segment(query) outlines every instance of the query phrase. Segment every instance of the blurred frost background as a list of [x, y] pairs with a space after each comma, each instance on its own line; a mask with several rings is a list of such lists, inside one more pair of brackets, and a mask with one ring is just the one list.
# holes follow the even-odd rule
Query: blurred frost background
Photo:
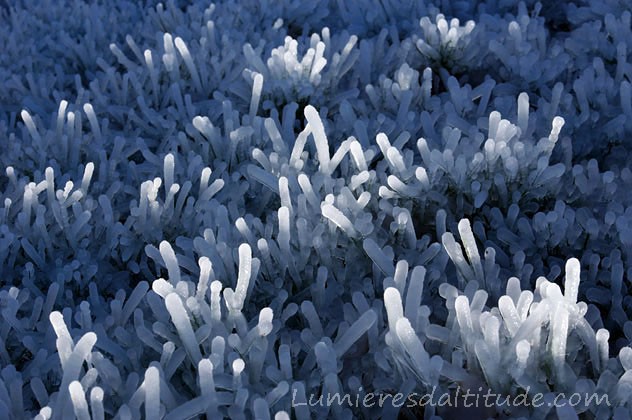
[[470, 417], [628, 419], [632, 416], [632, 169], [632, 14], [627, 0], [553, 2], [360, 0], [200, 2], [166, 1], [3, 0], [0, 4], [0, 408], [3, 418], [67, 419], [308, 418], [452, 418], [461, 414], [448, 408], [301, 404], [321, 395], [442, 392], [453, 393], [457, 386], [483, 387], [504, 395], [543, 393], [548, 402], [561, 393], [606, 394], [610, 404], [575, 404], [562, 398], [558, 407], [502, 407], [468, 412]]

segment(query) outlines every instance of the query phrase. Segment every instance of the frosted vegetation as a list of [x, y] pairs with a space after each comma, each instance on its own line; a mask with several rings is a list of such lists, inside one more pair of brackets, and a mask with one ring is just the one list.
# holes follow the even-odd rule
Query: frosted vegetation
[[152, 1], [0, 0], [0, 417], [48, 419], [182, 419], [194, 417], [243, 419], [376, 418], [455, 418], [449, 408], [366, 407], [303, 405], [308, 399], [337, 392], [355, 394], [453, 392], [456, 386], [483, 387], [501, 395], [543, 394], [547, 399], [576, 392], [608, 395], [610, 404], [491, 408], [487, 415], [533, 418], [632, 418], [632, 207], [632, 13], [624, 0], [524, 1], [352, 1], [253, 0], [208, 2]]

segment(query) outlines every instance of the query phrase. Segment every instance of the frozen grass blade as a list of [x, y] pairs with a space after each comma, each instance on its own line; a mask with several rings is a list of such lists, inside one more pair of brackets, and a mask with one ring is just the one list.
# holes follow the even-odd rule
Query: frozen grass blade
[[178, 294], [174, 293], [170, 293], [165, 300], [166, 307], [171, 317], [171, 319], [186, 350], [193, 362], [197, 364], [201, 358], [201, 355], [198, 344], [187, 313]]
[[334, 347], [337, 357], [340, 357], [345, 354], [354, 343], [357, 342], [362, 335], [367, 332], [376, 321], [377, 317], [376, 313], [372, 310], [368, 310], [359, 318], [350, 327], [343, 336], [334, 343]]
[[323, 124], [317, 110], [313, 106], [309, 105], [305, 107], [305, 117], [312, 130], [312, 134], [316, 146], [317, 156], [319, 163], [319, 170], [325, 173], [329, 173], [329, 164], [330, 160], [329, 147]]

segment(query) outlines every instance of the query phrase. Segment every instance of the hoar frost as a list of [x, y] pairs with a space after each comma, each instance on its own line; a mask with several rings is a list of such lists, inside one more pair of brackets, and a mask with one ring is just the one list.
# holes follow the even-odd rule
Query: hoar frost
[[[424, 406], [425, 418], [494, 416], [626, 419], [632, 415], [632, 300], [629, 281], [632, 277], [632, 172], [628, 166], [632, 125], [631, 15], [620, 1], [531, 2], [380, 2], [268, 1], [157, 3], [16, 0], [0, 8], [0, 203], [0, 413], [15, 419], [264, 418], [419, 418], [421, 407], [399, 406], [391, 399], [378, 407], [359, 404], [309, 404], [334, 395], [361, 402], [367, 395], [448, 393], [468, 387], [511, 397], [542, 395], [544, 401], [565, 400], [561, 406], [464, 408]], [[565, 394], [602, 397], [577, 405]]]

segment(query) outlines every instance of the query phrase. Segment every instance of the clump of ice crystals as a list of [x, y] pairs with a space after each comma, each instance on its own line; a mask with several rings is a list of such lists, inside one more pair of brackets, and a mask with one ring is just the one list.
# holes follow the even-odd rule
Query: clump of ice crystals
[[472, 410], [425, 405], [424, 417], [476, 416], [630, 418], [632, 407], [632, 266], [632, 172], [628, 166], [632, 121], [631, 14], [623, 1], [609, 0], [548, 3], [493, 1], [472, 2], [333, 1], [146, 2], [18, 1], [0, 3], [0, 261], [0, 412], [11, 418], [61, 419], [146, 418], [390, 418], [420, 415], [420, 407], [400, 406], [393, 398], [378, 406], [362, 404], [367, 396], [440, 394], [454, 395], [458, 389], [514, 397], [542, 395], [545, 406], [492, 406]]

